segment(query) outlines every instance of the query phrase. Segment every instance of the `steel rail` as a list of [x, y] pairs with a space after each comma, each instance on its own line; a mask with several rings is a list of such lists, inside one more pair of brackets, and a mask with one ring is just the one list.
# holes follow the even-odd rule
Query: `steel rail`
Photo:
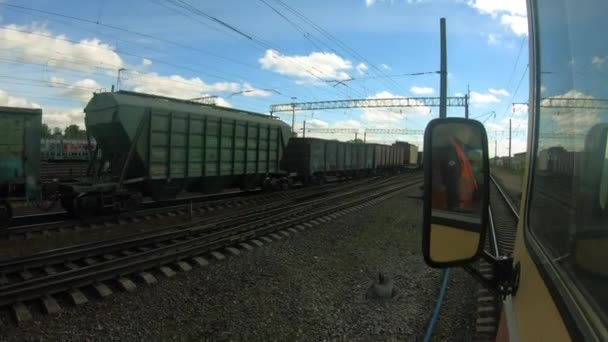
[[110, 260], [60, 273], [0, 287], [0, 306], [4, 306], [66, 291], [75, 288], [86, 286], [96, 282], [109, 280], [136, 272], [156, 267], [211, 251], [217, 248], [271, 233], [281, 229], [292, 226], [345, 209], [391, 195], [399, 191], [420, 183], [421, 177], [410, 177], [415, 178], [407, 183], [402, 182], [398, 184], [388, 185], [381, 189], [371, 194], [367, 192], [365, 196], [316, 210], [309, 205], [299, 211], [292, 211], [282, 214], [278, 217], [268, 217], [265, 222], [250, 222], [214, 232], [191, 239], [130, 255], [126, 255]]

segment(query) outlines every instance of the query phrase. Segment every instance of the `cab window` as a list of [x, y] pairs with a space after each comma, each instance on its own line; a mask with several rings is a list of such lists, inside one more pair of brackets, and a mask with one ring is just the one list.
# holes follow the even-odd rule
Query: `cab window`
[[608, 41], [605, 37], [608, 25], [605, 15], [608, 11], [608, 2], [599, 0], [582, 1], [574, 0], [538, 0], [536, 4], [537, 55], [536, 86], [536, 124], [539, 132], [532, 153], [534, 160], [531, 176], [530, 200], [528, 210], [528, 236], [540, 246], [540, 252], [551, 265], [540, 265], [550, 276], [550, 285], [556, 287], [561, 296], [568, 297], [575, 303], [586, 322], [603, 322], [595, 327], [608, 325], [608, 207], [608, 149], [606, 149], [608, 126]]

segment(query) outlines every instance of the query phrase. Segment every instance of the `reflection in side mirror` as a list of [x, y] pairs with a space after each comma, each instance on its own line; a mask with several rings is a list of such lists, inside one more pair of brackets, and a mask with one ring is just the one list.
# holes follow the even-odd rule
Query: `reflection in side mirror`
[[482, 252], [488, 218], [489, 182], [489, 164], [487, 136], [483, 125], [478, 121], [460, 118], [433, 119], [426, 128], [424, 139], [424, 207], [423, 230], [423, 252], [426, 263], [433, 267], [450, 267], [466, 264], [476, 259]]

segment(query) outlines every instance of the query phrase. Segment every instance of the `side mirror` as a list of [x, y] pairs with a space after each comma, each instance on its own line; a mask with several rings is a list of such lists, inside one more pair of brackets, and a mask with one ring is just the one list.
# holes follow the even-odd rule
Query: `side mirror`
[[425, 261], [429, 266], [440, 268], [464, 265], [477, 259], [482, 254], [488, 217], [489, 187], [489, 162], [487, 136], [484, 126], [478, 121], [460, 118], [444, 118], [431, 120], [426, 128], [424, 138], [424, 183], [423, 228], [423, 253]]

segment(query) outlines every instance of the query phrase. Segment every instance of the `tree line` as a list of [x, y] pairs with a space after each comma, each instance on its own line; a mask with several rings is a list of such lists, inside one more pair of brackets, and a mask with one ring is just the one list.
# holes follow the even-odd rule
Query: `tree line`
[[41, 127], [41, 138], [59, 138], [79, 140], [85, 140], [87, 137], [86, 130], [80, 128], [78, 125], [74, 124], [67, 126], [63, 131], [60, 127], [55, 127], [51, 129], [47, 124], [43, 123]]

